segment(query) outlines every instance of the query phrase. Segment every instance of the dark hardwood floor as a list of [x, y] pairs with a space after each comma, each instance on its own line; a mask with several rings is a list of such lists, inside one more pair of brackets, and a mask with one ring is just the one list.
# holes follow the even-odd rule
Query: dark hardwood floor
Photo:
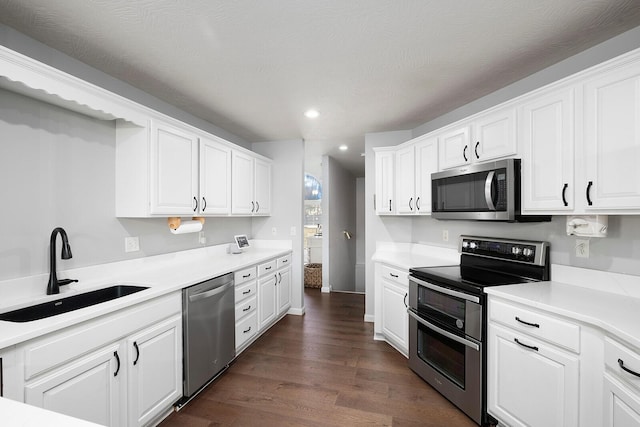
[[268, 331], [239, 356], [226, 373], [210, 385], [180, 411], [172, 414], [159, 425], [163, 427], [246, 426], [341, 426], [367, 425], [396, 426], [446, 426], [475, 427], [474, 423], [409, 369], [405, 358], [386, 343], [373, 340], [373, 324], [364, 322], [364, 295], [336, 293], [321, 294], [319, 289], [307, 289], [305, 293], [306, 314], [302, 316], [287, 316]]

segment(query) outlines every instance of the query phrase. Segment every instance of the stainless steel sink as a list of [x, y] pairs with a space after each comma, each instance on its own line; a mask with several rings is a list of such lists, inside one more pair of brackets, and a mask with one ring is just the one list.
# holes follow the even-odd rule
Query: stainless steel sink
[[148, 287], [132, 285], [115, 285], [110, 287], [71, 296], [23, 308], [0, 314], [0, 320], [14, 322], [27, 322], [45, 318], [72, 311], [105, 302], [122, 297], [147, 289]]

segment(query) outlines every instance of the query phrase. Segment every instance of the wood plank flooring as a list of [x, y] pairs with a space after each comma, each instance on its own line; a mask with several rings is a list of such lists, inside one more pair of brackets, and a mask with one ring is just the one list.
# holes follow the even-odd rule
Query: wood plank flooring
[[287, 316], [274, 326], [239, 356], [226, 373], [210, 385], [180, 411], [172, 414], [159, 425], [163, 427], [250, 426], [340, 426], [372, 425], [376, 426], [477, 427], [475, 423], [423, 381], [408, 368], [406, 359], [386, 343], [373, 340], [373, 324], [364, 322], [364, 295], [338, 293], [322, 294], [319, 289], [305, 288], [306, 315], [302, 316]]

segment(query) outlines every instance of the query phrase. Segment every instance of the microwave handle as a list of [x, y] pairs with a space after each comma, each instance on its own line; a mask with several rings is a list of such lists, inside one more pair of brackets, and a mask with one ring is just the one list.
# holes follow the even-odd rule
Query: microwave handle
[[485, 183], [484, 191], [485, 199], [490, 211], [496, 211], [495, 205], [493, 202], [492, 191], [492, 187], [495, 176], [495, 171], [490, 171], [487, 176]]

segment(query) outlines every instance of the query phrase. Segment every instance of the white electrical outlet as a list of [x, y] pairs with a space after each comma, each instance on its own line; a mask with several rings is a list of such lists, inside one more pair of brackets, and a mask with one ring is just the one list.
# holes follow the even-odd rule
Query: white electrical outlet
[[589, 240], [581, 239], [577, 239], [575, 248], [576, 252], [576, 257], [587, 258], [589, 258]]
[[139, 238], [137, 237], [125, 237], [125, 252], [135, 252], [140, 250], [139, 245]]
[[273, 236], [276, 236], [277, 235], [277, 231], [276, 227], [272, 227], [271, 232]]
[[206, 245], [206, 237], [204, 231], [200, 231], [198, 237], [199, 243], [204, 245], [205, 243]]
[[297, 233], [296, 228], [295, 226], [292, 226], [290, 230], [290, 235], [292, 236], [296, 236]]
[[449, 235], [448, 230], [442, 230], [442, 240], [446, 242], [449, 241]]

